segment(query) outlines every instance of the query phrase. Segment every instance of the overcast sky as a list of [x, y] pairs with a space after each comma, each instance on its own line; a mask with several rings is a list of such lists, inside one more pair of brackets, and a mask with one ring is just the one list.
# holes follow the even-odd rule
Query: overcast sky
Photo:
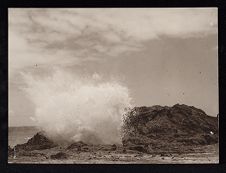
[[9, 10], [9, 90], [10, 94], [9, 103], [9, 121], [11, 126], [29, 125], [33, 125], [30, 117], [34, 114], [35, 106], [20, 88], [25, 84], [21, 76], [21, 72], [42, 76], [49, 75], [55, 66], [73, 74], [101, 74], [106, 78], [110, 78], [114, 77], [119, 79], [129, 88], [134, 105], [138, 106], [165, 105], [171, 106], [177, 103], [195, 106], [202, 109], [208, 114], [214, 116], [218, 115], [218, 77], [217, 12], [217, 8], [185, 8], [181, 9], [165, 8], [139, 8], [131, 9], [127, 8], [77, 9], [26, 9], [18, 8]]

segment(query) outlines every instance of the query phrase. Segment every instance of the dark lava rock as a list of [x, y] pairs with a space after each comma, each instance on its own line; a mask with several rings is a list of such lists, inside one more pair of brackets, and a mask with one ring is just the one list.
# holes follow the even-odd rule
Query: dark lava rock
[[68, 157], [68, 155], [67, 154], [63, 152], [59, 152], [59, 153], [51, 155], [50, 158], [53, 159], [67, 159]]
[[43, 153], [39, 153], [31, 151], [26, 151], [22, 150], [16, 153], [18, 154], [15, 155], [20, 156], [35, 157], [46, 157], [44, 158], [48, 157]]
[[123, 148], [122, 152], [125, 153], [126, 153], [126, 148]]
[[12, 149], [9, 145], [8, 148], [8, 155], [11, 156], [13, 155], [13, 147]]
[[51, 140], [45, 136], [43, 132], [38, 132], [37, 134], [32, 137], [32, 138], [28, 140], [28, 142], [23, 144], [19, 144], [15, 146], [16, 150], [29, 150], [27, 151], [36, 150], [40, 150], [49, 149], [57, 146], [57, 144], [56, 144]]
[[144, 153], [148, 152], [146, 147], [142, 145], [131, 145], [133, 146], [129, 146], [128, 149], [133, 150], [134, 150], [141, 152], [146, 152]]
[[114, 143], [111, 147], [112, 152], [113, 151], [117, 150], [117, 147]]
[[125, 147], [136, 150], [144, 152], [152, 149], [159, 150], [161, 149], [166, 150], [172, 148], [178, 148], [182, 149], [183, 146], [206, 145], [213, 144], [218, 142], [218, 119], [215, 117], [207, 116], [205, 112], [200, 109], [196, 108], [192, 106], [182, 105], [177, 104], [171, 107], [164, 106], [140, 107], [135, 107], [125, 116], [123, 128], [123, 135], [122, 142]]
[[76, 149], [78, 151], [82, 151], [83, 148], [87, 148], [83, 150], [87, 151], [87, 149], [89, 148], [85, 147], [89, 145], [81, 141], [77, 141], [79, 142], [75, 142], [68, 146], [67, 148], [68, 150], [72, 150]]

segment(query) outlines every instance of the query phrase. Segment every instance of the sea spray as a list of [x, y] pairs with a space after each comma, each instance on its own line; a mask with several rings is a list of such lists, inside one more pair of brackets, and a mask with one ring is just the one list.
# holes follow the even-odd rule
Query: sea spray
[[35, 114], [32, 118], [42, 130], [46, 132], [49, 137], [58, 141], [82, 141], [94, 143], [103, 143], [107, 144], [116, 143], [121, 143], [121, 137], [120, 132], [122, 124], [122, 119], [127, 109], [131, 107], [131, 100], [128, 89], [117, 81], [111, 81], [102, 80], [100, 76], [96, 73], [90, 76], [83, 77], [65, 72], [58, 69], [51, 75], [43, 77], [34, 76], [30, 74], [22, 74], [26, 84], [26, 88], [23, 88], [28, 96], [35, 105]]

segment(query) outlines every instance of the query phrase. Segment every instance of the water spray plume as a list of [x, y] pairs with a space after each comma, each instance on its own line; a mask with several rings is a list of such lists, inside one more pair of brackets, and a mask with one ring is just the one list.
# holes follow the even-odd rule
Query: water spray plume
[[35, 115], [32, 117], [39, 127], [52, 139], [66, 141], [81, 141], [79, 140], [90, 142], [100, 142], [108, 144], [113, 143], [121, 143], [120, 129], [122, 125], [122, 119], [125, 112], [131, 105], [131, 99], [127, 88], [116, 81], [105, 81], [97, 74], [92, 75], [89, 77], [82, 77], [70, 74], [61, 70], [56, 70], [53, 74], [47, 77], [35, 77], [30, 74], [22, 74], [27, 85], [24, 89], [28, 96], [34, 104], [36, 109], [35, 111]]

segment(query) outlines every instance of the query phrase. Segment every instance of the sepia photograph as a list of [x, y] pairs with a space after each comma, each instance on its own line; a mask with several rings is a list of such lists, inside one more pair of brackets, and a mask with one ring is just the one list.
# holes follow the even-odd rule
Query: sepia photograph
[[8, 66], [8, 92], [9, 96], [8, 105], [8, 163], [43, 164], [200, 164], [219, 163], [219, 120], [218, 59], [218, 8], [206, 8], [8, 8], [8, 51], [9, 55]]

